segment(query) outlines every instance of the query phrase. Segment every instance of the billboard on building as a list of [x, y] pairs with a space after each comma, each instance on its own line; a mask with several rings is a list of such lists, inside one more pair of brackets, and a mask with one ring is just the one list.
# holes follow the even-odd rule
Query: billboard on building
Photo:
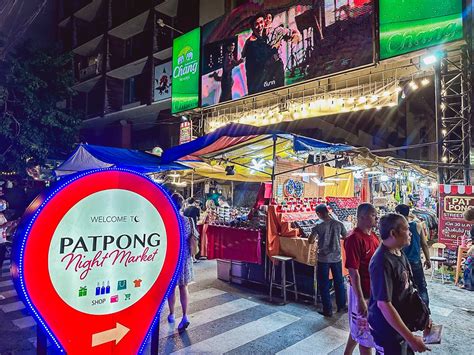
[[230, 13], [209, 23], [202, 28], [202, 58], [201, 103], [203, 107], [292, 84], [372, 63], [373, 59], [373, 0], [339, 0], [305, 1], [265, 0], [258, 3], [252, 2], [239, 6]]
[[154, 93], [154, 101], [161, 101], [167, 99], [171, 97], [172, 73], [172, 65], [171, 61], [155, 66]]
[[380, 0], [379, 20], [380, 40], [380, 59], [385, 59], [440, 44], [461, 39], [463, 38], [462, 15], [462, 0], [401, 0], [397, 1], [389, 0]]
[[172, 60], [173, 68], [172, 107], [172, 113], [180, 112], [198, 107], [199, 101], [200, 45], [200, 28], [197, 28], [173, 40], [173, 56]]

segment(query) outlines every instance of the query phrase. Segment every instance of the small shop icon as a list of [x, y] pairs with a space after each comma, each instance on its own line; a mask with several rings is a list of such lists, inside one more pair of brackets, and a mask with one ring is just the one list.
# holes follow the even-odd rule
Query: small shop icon
[[125, 300], [127, 300], [125, 301], [130, 300], [131, 296], [131, 294], [129, 293], [127, 294], [125, 294]]
[[82, 297], [87, 295], [87, 286], [83, 286], [79, 288], [79, 297]]
[[127, 287], [127, 281], [125, 280], [120, 280], [119, 282], [118, 280], [117, 286], [117, 290], [125, 290]]
[[119, 297], [118, 295], [114, 295], [110, 297], [110, 303], [117, 303], [119, 301]]
[[136, 279], [132, 282], [134, 283], [134, 287], [137, 288], [141, 287], [142, 280], [140, 279]]

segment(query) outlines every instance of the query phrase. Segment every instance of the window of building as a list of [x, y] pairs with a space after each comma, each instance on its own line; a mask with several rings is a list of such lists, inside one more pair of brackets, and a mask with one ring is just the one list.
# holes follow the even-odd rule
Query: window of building
[[126, 105], [134, 102], [137, 101], [136, 90], [136, 77], [131, 77], [133, 78], [126, 79], [124, 83], [124, 105]]

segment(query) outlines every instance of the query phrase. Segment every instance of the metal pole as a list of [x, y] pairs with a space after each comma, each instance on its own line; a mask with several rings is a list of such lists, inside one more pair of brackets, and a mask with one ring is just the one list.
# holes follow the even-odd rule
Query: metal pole
[[191, 176], [191, 197], [194, 197], [194, 174], [192, 171]]
[[47, 339], [45, 334], [43, 330], [37, 325], [37, 349], [36, 353], [39, 355], [46, 355], [47, 353]]
[[151, 355], [158, 355], [159, 347], [159, 336], [160, 324], [159, 319], [156, 326], [152, 334], [151, 343]]
[[[435, 80], [435, 117], [436, 131], [437, 153], [436, 159], [438, 164], [442, 162], [443, 146], [443, 136], [441, 131], [442, 129], [442, 122], [441, 99], [441, 58], [434, 64]], [[442, 167], [438, 167], [438, 184], [442, 184], [445, 182], [444, 171]]]
[[276, 148], [277, 136], [275, 135], [273, 135], [273, 148], [272, 161], [273, 161], [271, 178], [272, 182], [272, 187], [271, 191], [272, 191], [271, 197], [273, 200], [275, 191], [274, 185], [275, 181], [275, 175], [276, 157]]

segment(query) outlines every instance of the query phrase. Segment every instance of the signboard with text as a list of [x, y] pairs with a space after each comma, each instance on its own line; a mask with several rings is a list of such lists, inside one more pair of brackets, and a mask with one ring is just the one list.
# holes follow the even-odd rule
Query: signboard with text
[[461, 242], [462, 236], [470, 233], [471, 223], [465, 221], [463, 215], [466, 210], [474, 207], [474, 186], [454, 185], [440, 185], [439, 190], [440, 197], [439, 200], [439, 223], [438, 234], [439, 242], [443, 243], [450, 249], [456, 249]]
[[192, 123], [188, 121], [186, 122], [182, 122], [180, 125], [180, 131], [179, 140], [179, 144], [183, 144], [191, 141], [192, 137]]
[[181, 112], [198, 107], [199, 101], [200, 51], [200, 27], [193, 30], [173, 40], [173, 55], [172, 59], [173, 71], [172, 104], [172, 113]]
[[385, 59], [429, 47], [452, 41], [463, 39], [462, 5], [462, 0], [401, 0], [397, 1], [389, 0], [380, 0], [379, 6], [380, 10], [379, 17], [380, 45], [380, 59]]
[[141, 174], [126, 170], [112, 168], [86, 172], [61, 181], [47, 193], [36, 199], [29, 208], [20, 226], [18, 246], [14, 252], [14, 262], [15, 286], [38, 323], [48, 335], [51, 343], [68, 353], [142, 353], [144, 345], [158, 319], [158, 312], [175, 280], [180, 267], [183, 243], [179, 215], [167, 194], [163, 189]]

